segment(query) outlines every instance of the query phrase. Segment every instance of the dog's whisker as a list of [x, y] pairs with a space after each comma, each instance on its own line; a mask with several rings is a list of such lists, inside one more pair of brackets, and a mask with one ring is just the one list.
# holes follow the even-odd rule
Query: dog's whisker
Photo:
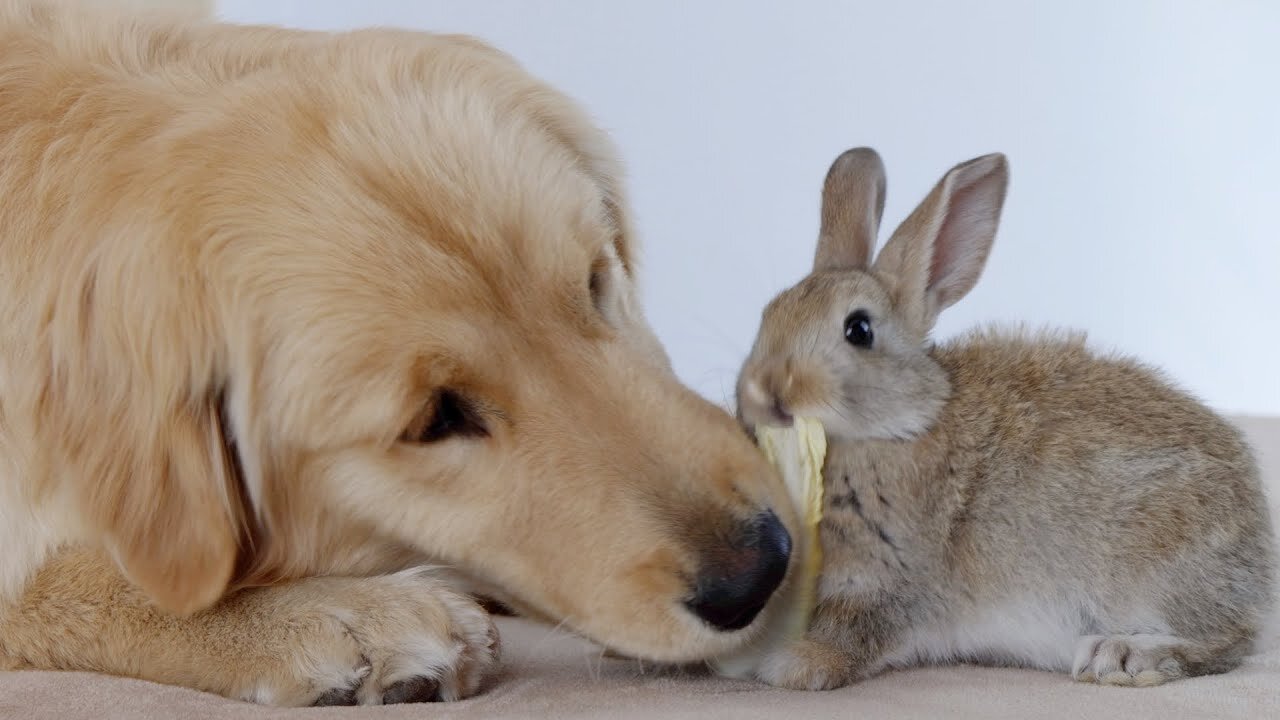
[[[558, 634], [567, 626], [569, 626], [573, 619], [571, 616], [566, 616], [553, 626], [547, 629], [544, 635], [537, 641], [532, 649], [533, 655], [539, 655], [545, 646], [554, 636]], [[571, 632], [569, 634], [576, 634]]]

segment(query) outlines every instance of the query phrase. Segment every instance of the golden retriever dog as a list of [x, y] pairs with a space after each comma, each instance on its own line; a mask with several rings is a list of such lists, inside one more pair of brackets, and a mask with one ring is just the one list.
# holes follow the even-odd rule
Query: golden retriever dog
[[740, 647], [774, 611], [766, 602], [786, 575], [794, 517], [777, 477], [728, 415], [680, 385], [638, 308], [635, 243], [613, 149], [577, 107], [498, 52], [470, 38], [384, 30], [326, 34], [150, 16], [49, 2], [0, 0], [0, 666], [115, 673], [277, 705], [383, 703], [461, 698], [479, 690], [499, 659], [493, 623], [469, 593], [492, 596], [526, 615], [564, 625], [620, 653], [665, 662], [695, 661]]

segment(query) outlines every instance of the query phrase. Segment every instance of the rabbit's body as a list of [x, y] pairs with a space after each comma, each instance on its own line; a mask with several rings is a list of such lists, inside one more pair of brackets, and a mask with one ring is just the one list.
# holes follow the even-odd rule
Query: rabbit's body
[[[1248, 648], [1269, 603], [1268, 518], [1251, 456], [1236, 430], [1146, 368], [1128, 360], [1092, 355], [1080, 337], [982, 330], [930, 352], [951, 388], [934, 427], [915, 438], [833, 442], [828, 451], [823, 541], [826, 562], [819, 592], [823, 606], [814, 629], [854, 655], [862, 676], [889, 665], [970, 660], [1070, 671], [1085, 637], [1144, 634], [1130, 642], [1156, 644], [1185, 658], [1181, 672], [1197, 674], [1229, 669]], [[850, 624], [849, 608], [877, 620]], [[1153, 671], [1163, 656], [1147, 661]]]
[[[766, 657], [757, 674], [773, 684], [806, 688], [834, 687], [894, 666], [965, 660], [1072, 672], [1080, 680], [1142, 685], [1231, 669], [1248, 651], [1272, 604], [1272, 528], [1255, 461], [1236, 428], [1138, 362], [1093, 353], [1079, 334], [982, 329], [935, 347], [926, 338], [938, 312], [968, 292], [986, 256], [1004, 193], [1004, 159], [994, 155], [957, 167], [898, 231], [872, 267], [869, 260], [884, 189], [877, 156], [853, 150], [834, 165], [824, 195], [823, 227], [815, 273], [771, 302], [739, 383], [739, 414], [747, 425], [788, 422], [793, 413], [821, 418], [828, 432], [822, 541], [824, 560], [814, 620], [806, 639]], [[853, 211], [832, 204], [842, 193], [853, 196]]]

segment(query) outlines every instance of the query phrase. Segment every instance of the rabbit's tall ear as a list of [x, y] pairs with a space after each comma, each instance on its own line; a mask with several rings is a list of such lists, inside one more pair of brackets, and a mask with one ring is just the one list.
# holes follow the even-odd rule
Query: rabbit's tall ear
[[901, 311], [923, 329], [931, 328], [941, 310], [955, 303], [972, 289], [981, 274], [995, 237], [1009, 179], [1007, 162], [1004, 154], [994, 153], [957, 165], [944, 176], [925, 199], [897, 229], [875, 262], [874, 269], [884, 279]]
[[880, 157], [873, 149], [863, 147], [846, 151], [833, 162], [825, 179], [822, 196], [820, 233], [814, 264], [814, 271], [849, 269], [866, 269], [869, 265], [884, 207], [886, 182], [884, 167]]

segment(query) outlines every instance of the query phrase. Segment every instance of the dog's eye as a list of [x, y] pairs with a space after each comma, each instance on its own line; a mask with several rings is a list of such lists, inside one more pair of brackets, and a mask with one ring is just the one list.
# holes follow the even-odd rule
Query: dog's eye
[[442, 390], [434, 398], [421, 417], [408, 427], [401, 439], [409, 442], [424, 443], [433, 443], [452, 437], [482, 437], [488, 434], [483, 422], [473, 406], [454, 391]]
[[613, 279], [610, 273], [610, 264], [608, 258], [601, 255], [592, 265], [588, 278], [588, 290], [593, 305], [597, 311], [609, 319], [613, 292]]
[[588, 287], [591, 298], [594, 305], [599, 311], [603, 311], [603, 298], [605, 289], [606, 277], [603, 270], [593, 269], [589, 276]]
[[844, 331], [847, 342], [856, 347], [869, 348], [873, 345], [874, 335], [871, 325], [871, 321], [866, 311], [858, 310], [848, 315], [845, 320]]

